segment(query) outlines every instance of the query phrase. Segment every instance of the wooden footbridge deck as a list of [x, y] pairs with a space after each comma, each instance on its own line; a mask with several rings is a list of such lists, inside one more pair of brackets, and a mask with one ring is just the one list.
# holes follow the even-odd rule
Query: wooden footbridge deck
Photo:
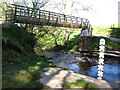
[[9, 8], [6, 12], [6, 20], [7, 22], [18, 23], [32, 24], [39, 25], [44, 25], [53, 26], [62, 27], [77, 28], [82, 28], [87, 27], [91, 33], [92, 31], [92, 27], [88, 19], [78, 17], [66, 15], [58, 13], [48, 11], [39, 9], [37, 7], [36, 9], [34, 8], [27, 7], [19, 5], [12, 4], [12, 5], [7, 8]]

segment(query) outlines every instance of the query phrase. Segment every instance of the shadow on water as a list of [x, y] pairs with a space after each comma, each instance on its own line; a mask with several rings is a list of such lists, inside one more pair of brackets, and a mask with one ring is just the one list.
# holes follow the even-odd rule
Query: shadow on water
[[91, 66], [92, 68], [93, 64], [89, 62], [88, 63], [84, 62], [83, 62], [79, 64], [78, 65], [80, 69], [81, 67], [81, 72], [82, 70], [81, 74], [88, 75], [87, 69], [88, 70]]

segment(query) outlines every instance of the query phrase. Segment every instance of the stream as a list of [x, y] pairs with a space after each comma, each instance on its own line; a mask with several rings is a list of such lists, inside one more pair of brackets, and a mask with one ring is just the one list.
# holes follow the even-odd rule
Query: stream
[[[81, 62], [76, 62], [75, 57], [80, 57], [80, 54], [72, 54], [65, 52], [63, 53], [62, 51], [61, 53], [57, 52], [46, 52], [48, 53], [44, 53], [44, 54], [47, 58], [52, 59], [53, 64], [57, 66], [58, 67], [60, 67], [66, 69], [71, 70], [77, 73], [89, 76], [95, 78], [97, 78], [98, 66], [97, 61], [98, 63], [98, 59], [96, 57], [92, 57], [88, 58], [92, 61], [95, 61], [91, 63]], [[119, 79], [120, 74], [119, 70], [120, 66], [120, 60], [117, 60], [120, 58], [115, 58], [105, 57], [104, 66], [104, 68], [103, 79], [107, 81], [120, 81], [120, 77]], [[41, 55], [40, 53], [39, 55]]]

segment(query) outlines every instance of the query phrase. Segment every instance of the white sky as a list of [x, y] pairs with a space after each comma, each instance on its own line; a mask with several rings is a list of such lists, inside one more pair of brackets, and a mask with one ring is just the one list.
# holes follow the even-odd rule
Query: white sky
[[[92, 10], [88, 12], [86, 11], [81, 11], [74, 16], [85, 18], [88, 19], [93, 26], [96, 25], [105, 25], [118, 24], [118, 4], [119, 0], [77, 0], [84, 5], [88, 5], [88, 6], [92, 7]], [[61, 0], [51, 0], [51, 3], [55, 3], [56, 2]], [[49, 8], [46, 10], [57, 12], [56, 10], [52, 10], [48, 7], [50, 6], [46, 6]], [[69, 0], [68, 0], [69, 2], [71, 1]], [[81, 6], [76, 6], [79, 7]]]
[[[107, 25], [118, 24], [118, 4], [119, 0], [77, 0], [80, 1], [81, 4], [89, 6], [93, 9], [92, 10], [88, 12], [89, 11], [81, 11], [74, 16], [85, 18], [88, 19], [93, 26], [96, 25]], [[50, 0], [54, 2], [51, 3], [54, 3], [58, 1], [61, 1], [59, 0]], [[69, 5], [68, 8], [69, 10], [65, 12], [68, 13], [69, 13], [70, 10]], [[57, 12], [59, 11], [52, 9], [52, 11]], [[51, 10], [49, 7], [47, 10], [51, 11]], [[67, 1], [70, 3], [70, 0]], [[79, 7], [81, 6], [77, 6], [75, 7]]]
[[91, 3], [91, 5], [93, 9], [93, 11], [88, 12], [84, 12], [82, 13], [82, 17], [88, 18], [92, 25], [105, 25], [118, 24], [118, 1], [120, 0], [84, 0], [84, 2], [88, 2], [90, 5]]

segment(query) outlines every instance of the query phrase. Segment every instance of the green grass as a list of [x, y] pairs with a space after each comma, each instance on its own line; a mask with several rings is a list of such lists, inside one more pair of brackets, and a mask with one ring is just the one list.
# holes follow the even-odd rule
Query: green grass
[[[22, 28], [19, 27], [15, 25], [10, 25], [9, 27], [5, 27], [5, 26], [1, 29], [3, 30], [2, 37], [8, 40], [5, 43], [3, 38], [2, 59], [2, 88], [42, 88], [46, 87], [36, 80], [40, 79], [40, 72], [38, 71], [43, 71], [44, 66], [45, 67], [52, 66], [54, 65], [45, 61], [45, 58], [40, 58], [33, 52], [33, 48], [35, 41], [33, 40], [35, 40], [32, 34], [31, 34]], [[20, 50], [21, 52], [18, 51]]]
[[78, 49], [79, 42], [80, 34], [76, 33], [78, 34], [75, 34], [72, 36], [71, 37], [68, 43], [69, 44], [64, 45], [67, 50], [72, 51], [77, 51]]
[[120, 28], [118, 28], [118, 25], [114, 25], [114, 29], [113, 27], [110, 26], [112, 25], [102, 25], [100, 26], [93, 26], [93, 34], [97, 34], [109, 36], [114, 37], [120, 38]]
[[[42, 60], [38, 59], [39, 60], [32, 59], [31, 60], [33, 60], [33, 62], [23, 61], [22, 60], [20, 57], [17, 57], [12, 59], [17, 61], [18, 59], [22, 61], [21, 62], [24, 64], [16, 64], [14, 60], [14, 62], [11, 61], [11, 66], [9, 63], [8, 65], [10, 66], [4, 66], [3, 69], [3, 77], [2, 75], [3, 80], [2, 84], [3, 88], [43, 88], [44, 86], [39, 82], [36, 81], [39, 79], [40, 79], [40, 75], [39, 71], [42, 71], [44, 67], [48, 66], [52, 66], [52, 64], [50, 64]], [[30, 57], [29, 59], [30, 61]]]
[[105, 48], [107, 49], [105, 50], [115, 50], [120, 51], [120, 42], [114, 41], [109, 39], [109, 38], [101, 36], [94, 36], [93, 39], [92, 43], [90, 47], [91, 47], [91, 50], [98, 50], [99, 48], [99, 40], [102, 38], [104, 38], [106, 42]]
[[[34, 37], [36, 36], [28, 32], [22, 28], [19, 27], [15, 25], [10, 25], [9, 27], [5, 27], [5, 25], [2, 29], [2, 37], [6, 39], [7, 41], [6, 43], [4, 39], [3, 38], [2, 48], [3, 46], [2, 55], [2, 87], [5, 88], [44, 88], [44, 86], [40, 83], [36, 81], [40, 78], [40, 74], [39, 71], [43, 71], [44, 66], [45, 67], [52, 66], [54, 65], [45, 61], [45, 58], [38, 58], [38, 57], [33, 51], [33, 50], [36, 40]], [[106, 41], [106, 49], [111, 50], [120, 50], [120, 43], [118, 42], [113, 41], [105, 37], [94, 37], [94, 38], [93, 42], [91, 46], [92, 50], [98, 50], [99, 48], [99, 40], [100, 38], [104, 38]], [[69, 41], [68, 44], [64, 45], [64, 48], [65, 46], [67, 50], [78, 50], [78, 48], [77, 48], [80, 42], [79, 43], [79, 38], [80, 34], [78, 33], [73, 33], [71, 36]], [[88, 82], [88, 85], [86, 84], [81, 87], [91, 87], [91, 86]], [[80, 84], [76, 84], [74, 85], [78, 85]], [[43, 42], [45, 42], [44, 39]], [[51, 43], [51, 42], [52, 41], [48, 42]], [[81, 82], [80, 80], [79, 83]]]
[[[116, 50], [120, 51], [120, 42], [115, 41], [111, 40], [106, 37], [100, 36], [93, 36], [93, 38], [91, 42], [92, 42], [90, 46], [90, 50], [99, 50], [99, 40], [102, 38], [104, 38], [106, 42], [106, 47], [105, 45], [107, 51], [108, 50]], [[94, 28], [93, 33], [95, 33], [104, 35], [118, 37], [119, 39], [120, 35], [120, 30], [119, 29], [115, 30], [109, 29], [112, 27], [109, 25], [105, 26], [96, 26], [92, 28]], [[80, 40], [79, 42], [80, 34], [78, 33], [73, 33], [71, 36], [69, 41], [68, 44], [64, 45], [67, 50], [72, 51], [78, 51]], [[116, 24], [114, 27], [118, 27]]]
[[[106, 46], [105, 44], [106, 50], [115, 50], [120, 51], [120, 42], [114, 41], [109, 39], [109, 38], [101, 36], [94, 36], [93, 35], [92, 39], [91, 43], [92, 42], [90, 46], [90, 50], [99, 50], [99, 40], [102, 38], [104, 38], [106, 42]], [[80, 44], [79, 37], [80, 39], [80, 34], [75, 34], [77, 35], [73, 35], [68, 44], [67, 44], [63, 46], [67, 48], [64, 48], [70, 51], [78, 51], [79, 47], [79, 42]]]
[[98, 90], [98, 87], [94, 85], [89, 82], [87, 82], [83, 80], [79, 80], [76, 82], [65, 82], [65, 84], [64, 84], [66, 88], [84, 88], [88, 89], [89, 88], [97, 88]]
[[[57, 46], [55, 42], [56, 39], [57, 43], [59, 46], [64, 44], [70, 32], [66, 31], [69, 29], [68, 28], [58, 27], [49, 27], [51, 26], [46, 27], [48, 26], [40, 28], [40, 32], [34, 32], [37, 34], [36, 37], [38, 39], [36, 45], [37, 46], [43, 49], [44, 51], [44, 49], [53, 47]], [[78, 34], [78, 32], [72, 32], [69, 37], [69, 39], [73, 38], [75, 37], [73, 36]], [[71, 28], [68, 30], [74, 31], [81, 31], [79, 29], [75, 29]], [[47, 32], [44, 36], [45, 31], [47, 31]], [[41, 38], [40, 36], [43, 34], [43, 35]], [[55, 37], [56, 36], [58, 37]]]

